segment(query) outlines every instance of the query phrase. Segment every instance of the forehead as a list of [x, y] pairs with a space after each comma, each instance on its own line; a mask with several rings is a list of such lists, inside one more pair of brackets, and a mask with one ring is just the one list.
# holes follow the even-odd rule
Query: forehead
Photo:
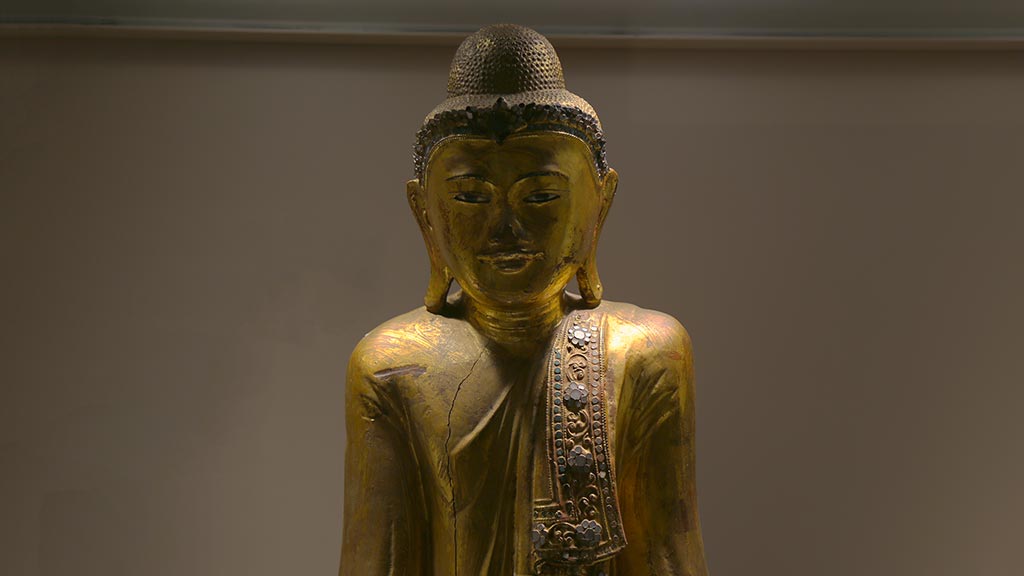
[[477, 173], [500, 174], [506, 172], [556, 170], [577, 178], [583, 173], [596, 173], [589, 147], [581, 140], [573, 136], [554, 132], [514, 134], [501, 142], [486, 137], [472, 136], [456, 136], [443, 141], [435, 148], [427, 165], [425, 178], [429, 179], [434, 176], [461, 173], [471, 170]]

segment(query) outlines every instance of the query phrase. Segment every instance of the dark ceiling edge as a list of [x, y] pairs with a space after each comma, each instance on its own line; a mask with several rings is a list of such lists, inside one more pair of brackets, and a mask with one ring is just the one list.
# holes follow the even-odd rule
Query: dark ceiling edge
[[[560, 47], [587, 48], [655, 48], [701, 50], [772, 50], [845, 51], [849, 50], [946, 51], [978, 50], [985, 51], [1024, 51], [1024, 36], [883, 36], [743, 35], [723, 34], [655, 35], [563, 34], [547, 34], [552, 43]], [[149, 39], [298, 44], [457, 46], [468, 34], [463, 32], [368, 32], [222, 27], [146, 26], [55, 24], [0, 24], [0, 38], [50, 38]]]

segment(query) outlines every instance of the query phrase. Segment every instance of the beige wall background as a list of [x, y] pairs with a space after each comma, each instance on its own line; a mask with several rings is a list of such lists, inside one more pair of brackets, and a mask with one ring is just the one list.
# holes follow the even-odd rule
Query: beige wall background
[[[268, 576], [336, 573], [342, 516], [343, 372], [349, 351], [369, 328], [421, 303], [427, 263], [402, 191], [411, 171], [411, 140], [423, 116], [442, 98], [452, 47], [236, 44], [194, 41], [7, 39], [0, 40], [0, 252], [3, 272], [0, 395], [0, 573], [23, 576]], [[1022, 323], [1024, 319], [1024, 56], [1018, 52], [776, 52], [574, 48], [561, 51], [570, 87], [594, 103], [607, 129], [609, 158], [623, 178], [602, 242], [601, 265], [608, 298], [671, 312], [694, 337], [698, 380], [699, 491], [708, 556], [714, 576], [1012, 576], [1020, 573], [1024, 512]]]

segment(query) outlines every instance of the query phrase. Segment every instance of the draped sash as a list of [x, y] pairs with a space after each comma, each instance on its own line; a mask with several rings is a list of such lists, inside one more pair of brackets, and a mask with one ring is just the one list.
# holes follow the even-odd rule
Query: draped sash
[[530, 574], [566, 576], [607, 576], [608, 560], [627, 545], [616, 495], [615, 474], [609, 428], [603, 314], [588, 312], [573, 312], [563, 321], [550, 346], [546, 378], [538, 404], [541, 414], [535, 413], [534, 433], [533, 499], [529, 530]]

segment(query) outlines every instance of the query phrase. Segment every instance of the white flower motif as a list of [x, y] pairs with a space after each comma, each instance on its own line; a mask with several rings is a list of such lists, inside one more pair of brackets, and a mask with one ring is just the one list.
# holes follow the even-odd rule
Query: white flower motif
[[570, 382], [566, 388], [563, 395], [566, 403], [570, 408], [577, 409], [581, 407], [585, 404], [588, 394], [587, 389], [585, 385], [577, 382]]
[[588, 471], [594, 462], [593, 455], [587, 450], [579, 445], [575, 445], [570, 451], [567, 457], [567, 464], [577, 471]]
[[572, 344], [579, 348], [586, 348], [586, 345], [590, 343], [593, 337], [592, 332], [584, 326], [574, 325], [572, 329], [569, 331], [568, 338]]
[[543, 524], [537, 522], [534, 526], [531, 532], [531, 540], [535, 548], [540, 548], [547, 542], [547, 532]]
[[577, 541], [582, 545], [589, 547], [596, 546], [600, 541], [602, 530], [601, 525], [594, 521], [589, 519], [585, 519], [576, 526]]

